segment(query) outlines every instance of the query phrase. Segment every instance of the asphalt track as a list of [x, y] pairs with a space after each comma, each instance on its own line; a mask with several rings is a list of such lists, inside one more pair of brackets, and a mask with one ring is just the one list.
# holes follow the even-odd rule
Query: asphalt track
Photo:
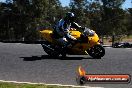
[[[40, 82], [53, 84], [58, 83], [56, 84], [74, 85], [78, 85], [76, 82], [77, 70], [79, 66], [81, 66], [85, 69], [88, 74], [128, 74], [132, 75], [132, 49], [125, 48], [105, 48], [106, 52], [106, 54], [103, 58], [99, 59], [94, 59], [89, 56], [77, 56], [79, 55], [73, 56], [68, 56], [68, 57], [64, 59], [58, 58], [50, 58], [43, 50], [40, 44], [30, 44], [10, 43], [0, 43], [0, 80], [14, 81], [27, 82]], [[130, 84], [86, 84], [85, 86], [99, 87], [110, 88], [132, 88], [132, 83], [128, 83]]]

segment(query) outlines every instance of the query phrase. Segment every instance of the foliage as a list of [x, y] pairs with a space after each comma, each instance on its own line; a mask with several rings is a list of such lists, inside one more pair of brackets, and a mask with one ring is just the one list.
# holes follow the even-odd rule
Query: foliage
[[7, 0], [4, 3], [0, 2], [0, 40], [18, 40], [16, 41], [27, 40], [33, 41], [39, 39], [39, 32], [38, 34], [39, 29], [43, 29], [47, 27], [52, 27], [63, 17], [66, 12], [70, 11], [75, 13], [76, 17], [76, 21], [84, 27], [85, 26], [90, 28], [96, 31], [100, 35], [111, 35], [115, 34], [119, 35], [123, 34], [130, 35], [132, 34], [132, 29], [131, 31], [132, 25], [132, 8], [127, 9], [125, 10], [121, 8], [121, 7], [125, 0], [71, 0], [70, 4], [66, 7], [62, 7], [60, 1], [58, 0]]

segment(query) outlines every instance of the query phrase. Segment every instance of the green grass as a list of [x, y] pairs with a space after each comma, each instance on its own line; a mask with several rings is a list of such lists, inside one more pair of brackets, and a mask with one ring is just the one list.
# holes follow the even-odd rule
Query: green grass
[[[73, 88], [73, 87], [69, 87], [55, 86], [48, 86], [50, 85], [46, 86], [48, 85], [38, 84], [22, 84], [14, 83], [10, 83], [0, 82], [0, 88]], [[75, 88], [76, 87], [74, 87], [74, 88]]]
[[132, 39], [132, 35], [130, 35], [127, 37]]

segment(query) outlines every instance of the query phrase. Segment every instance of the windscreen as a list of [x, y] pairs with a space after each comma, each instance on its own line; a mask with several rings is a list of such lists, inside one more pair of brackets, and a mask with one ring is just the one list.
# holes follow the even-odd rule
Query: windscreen
[[86, 36], [93, 36], [94, 35], [94, 31], [88, 28], [85, 28], [84, 32], [82, 33]]

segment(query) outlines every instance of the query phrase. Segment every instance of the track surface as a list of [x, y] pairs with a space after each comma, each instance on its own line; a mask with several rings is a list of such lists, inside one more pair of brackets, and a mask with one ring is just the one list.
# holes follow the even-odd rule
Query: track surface
[[[77, 70], [80, 65], [85, 69], [87, 73], [92, 74], [128, 74], [132, 75], [132, 49], [114, 48], [105, 48], [106, 50], [106, 55], [101, 59], [94, 59], [89, 56], [69, 56], [63, 60], [59, 58], [52, 58], [48, 57], [46, 53], [43, 50], [40, 44], [25, 44], [13, 43], [15, 44], [7, 43], [0, 43], [0, 80], [15, 81], [37, 82], [52, 83], [62, 84], [69, 85], [77, 85], [76, 80], [76, 78]], [[96, 86], [107, 88], [132, 88], [132, 83], [128, 83], [130, 84], [86, 84], [85, 86], [89, 85], [87, 86], [98, 87]]]

